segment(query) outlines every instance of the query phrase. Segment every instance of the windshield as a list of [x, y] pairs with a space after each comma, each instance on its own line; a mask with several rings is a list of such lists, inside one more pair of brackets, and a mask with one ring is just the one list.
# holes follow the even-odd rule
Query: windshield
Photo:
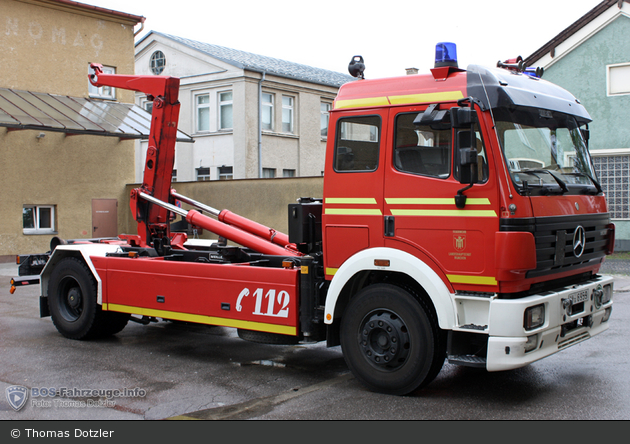
[[587, 147], [574, 117], [563, 113], [541, 109], [523, 108], [500, 108], [493, 111], [498, 135], [512, 179], [518, 191], [522, 194], [542, 195], [547, 194], [596, 194], [601, 192]]

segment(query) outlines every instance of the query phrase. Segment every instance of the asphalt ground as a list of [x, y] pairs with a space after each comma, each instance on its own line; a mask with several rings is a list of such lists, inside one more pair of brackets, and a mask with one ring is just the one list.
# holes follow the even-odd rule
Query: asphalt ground
[[609, 330], [598, 336], [526, 367], [512, 371], [494, 373], [446, 364], [437, 379], [420, 393], [403, 397], [386, 396], [367, 391], [350, 375], [339, 347], [326, 348], [324, 344], [281, 346], [262, 345], [240, 340], [233, 329], [160, 323], [147, 326], [131, 323], [115, 337], [94, 341], [70, 341], [57, 332], [49, 318], [39, 318], [37, 286], [22, 288], [10, 296], [8, 281], [18, 268], [11, 264], [0, 264], [0, 392], [11, 386], [113, 389], [122, 387], [143, 389], [147, 396], [112, 399], [76, 396], [69, 401], [97, 401], [105, 404], [91, 408], [62, 405], [42, 406], [43, 397], [15, 413], [0, 393], [0, 420], [42, 421], [109, 421], [181, 419], [222, 420], [462, 420], [573, 420], [630, 419], [630, 383], [627, 378], [627, 357], [630, 353], [630, 284], [629, 261], [614, 263], [607, 261], [607, 267], [615, 278], [615, 304]]

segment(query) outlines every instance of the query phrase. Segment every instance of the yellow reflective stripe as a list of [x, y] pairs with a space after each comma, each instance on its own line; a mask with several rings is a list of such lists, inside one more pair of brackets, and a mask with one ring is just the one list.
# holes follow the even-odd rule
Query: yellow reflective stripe
[[456, 217], [497, 217], [496, 212], [492, 210], [441, 210], [419, 209], [391, 209], [391, 214], [395, 216], [433, 216]]
[[480, 276], [458, 275], [447, 275], [447, 277], [451, 283], [473, 284], [484, 285], [497, 285], [496, 277], [486, 276]]
[[382, 215], [381, 209], [370, 209], [348, 208], [326, 208], [323, 214], [334, 215]]
[[338, 268], [326, 268], [325, 270], [325, 274], [328, 275], [335, 275], [338, 270]]
[[107, 310], [134, 314], [153, 317], [213, 325], [239, 328], [290, 335], [296, 335], [297, 331], [296, 327], [279, 325], [250, 321], [238, 320], [194, 314], [176, 312], [137, 307], [115, 304], [103, 304], [102, 309]]
[[388, 97], [390, 102], [396, 105], [400, 104], [419, 103], [431, 103], [449, 101], [456, 101], [464, 97], [461, 91], [448, 91], [445, 92], [417, 94], [393, 96]]
[[328, 204], [377, 204], [376, 198], [325, 198], [325, 203]]
[[[454, 198], [385, 198], [386, 204], [416, 204], [439, 205], [454, 205], [455, 203]], [[490, 205], [489, 199], [485, 198], [467, 198], [466, 205]]]
[[334, 101], [334, 109], [369, 107], [377, 106], [396, 105], [418, 103], [431, 103], [452, 101], [456, 101], [464, 97], [461, 91], [447, 91], [445, 92], [425, 93], [421, 94], [401, 95], [376, 97], [338, 100]]
[[375, 97], [371, 98], [350, 99], [346, 100], [336, 100], [334, 103], [334, 109], [349, 108], [367, 107], [378, 106], [384, 106], [389, 105], [388, 97]]

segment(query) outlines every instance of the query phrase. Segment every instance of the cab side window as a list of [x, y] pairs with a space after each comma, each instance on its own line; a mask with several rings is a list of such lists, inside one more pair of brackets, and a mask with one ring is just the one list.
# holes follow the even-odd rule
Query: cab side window
[[338, 172], [364, 172], [375, 171], [378, 166], [380, 137], [381, 119], [379, 116], [359, 116], [359, 117], [340, 118], [337, 123], [337, 131], [334, 161], [334, 169]]
[[420, 115], [416, 112], [400, 114], [396, 117], [396, 123], [394, 153], [394, 165], [396, 169], [402, 172], [441, 178], [449, 178], [451, 163], [451, 145], [452, 133], [448, 113], [441, 112], [439, 121], [433, 120], [426, 122], [419, 122]]

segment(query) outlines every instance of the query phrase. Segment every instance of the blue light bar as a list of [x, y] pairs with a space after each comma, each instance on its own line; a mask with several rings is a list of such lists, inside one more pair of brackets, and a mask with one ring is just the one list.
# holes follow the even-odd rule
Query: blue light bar
[[456, 44], [449, 42], [441, 42], [436, 44], [435, 63], [434, 67], [436, 68], [448, 66], [454, 67], [458, 67], [457, 58]]

